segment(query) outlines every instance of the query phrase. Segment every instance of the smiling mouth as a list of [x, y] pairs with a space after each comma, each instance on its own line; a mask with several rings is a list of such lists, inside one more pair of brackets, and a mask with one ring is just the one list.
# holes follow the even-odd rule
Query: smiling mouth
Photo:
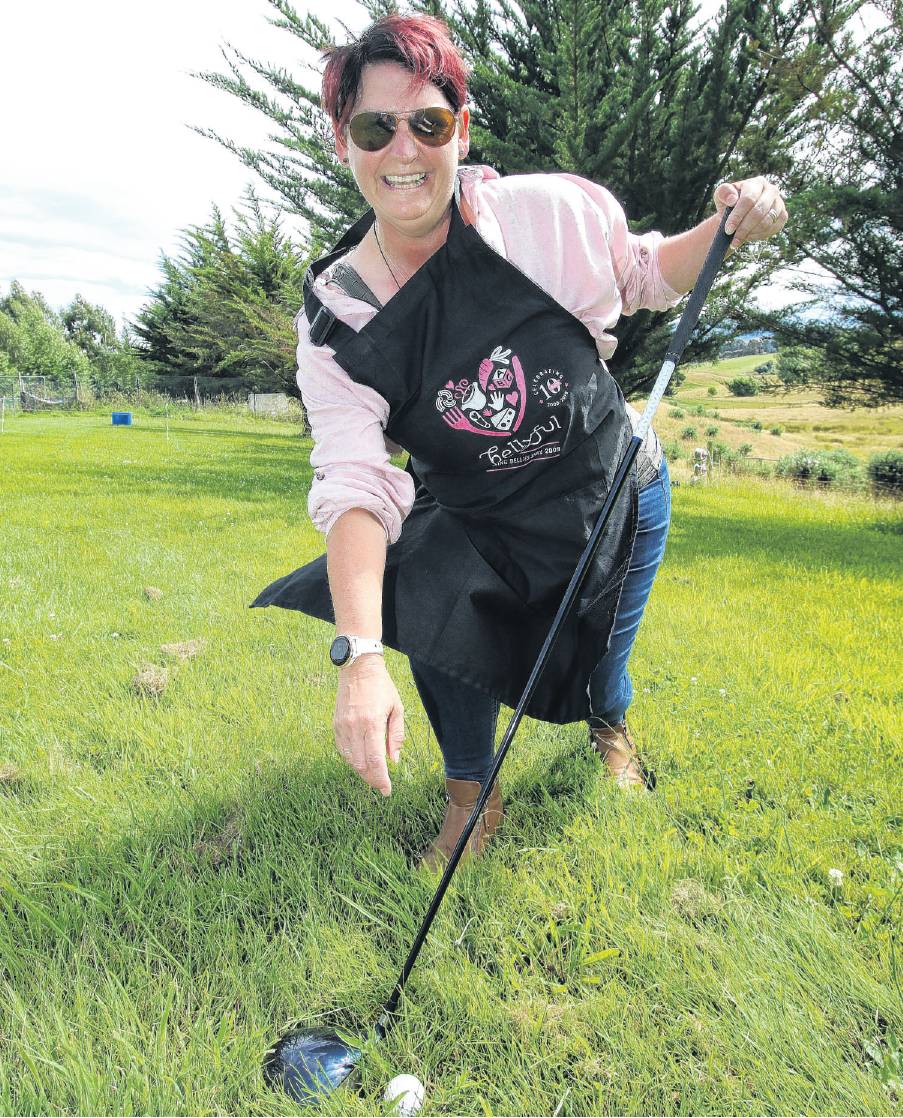
[[391, 188], [395, 190], [409, 190], [417, 188], [425, 182], [428, 174], [424, 172], [422, 173], [399, 175], [387, 175], [382, 177], [384, 182]]

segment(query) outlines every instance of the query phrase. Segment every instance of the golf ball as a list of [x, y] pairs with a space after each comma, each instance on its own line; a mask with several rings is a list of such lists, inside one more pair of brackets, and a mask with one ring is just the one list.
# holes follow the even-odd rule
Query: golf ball
[[394, 1112], [401, 1116], [413, 1116], [419, 1113], [423, 1105], [425, 1093], [425, 1087], [417, 1077], [409, 1074], [403, 1074], [395, 1077], [390, 1081], [384, 1093], [384, 1101], [389, 1102], [396, 1100]]

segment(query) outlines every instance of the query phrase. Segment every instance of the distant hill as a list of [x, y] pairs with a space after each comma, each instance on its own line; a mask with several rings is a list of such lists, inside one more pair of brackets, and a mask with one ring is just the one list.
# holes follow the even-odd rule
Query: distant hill
[[768, 332], [761, 331], [737, 335], [719, 349], [718, 357], [723, 358], [770, 353], [775, 352], [777, 348], [773, 335]]

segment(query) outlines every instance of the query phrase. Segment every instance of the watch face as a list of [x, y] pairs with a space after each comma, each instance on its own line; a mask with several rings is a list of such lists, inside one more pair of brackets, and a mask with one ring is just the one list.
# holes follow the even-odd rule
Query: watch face
[[333, 642], [330, 649], [330, 659], [335, 666], [343, 666], [350, 658], [352, 649], [351, 644], [347, 637], [339, 636]]

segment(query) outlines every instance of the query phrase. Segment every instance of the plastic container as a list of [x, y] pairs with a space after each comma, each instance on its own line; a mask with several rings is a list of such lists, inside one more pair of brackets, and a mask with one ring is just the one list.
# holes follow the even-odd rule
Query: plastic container
[[128, 426], [132, 425], [132, 412], [112, 412], [112, 425], [117, 426]]

